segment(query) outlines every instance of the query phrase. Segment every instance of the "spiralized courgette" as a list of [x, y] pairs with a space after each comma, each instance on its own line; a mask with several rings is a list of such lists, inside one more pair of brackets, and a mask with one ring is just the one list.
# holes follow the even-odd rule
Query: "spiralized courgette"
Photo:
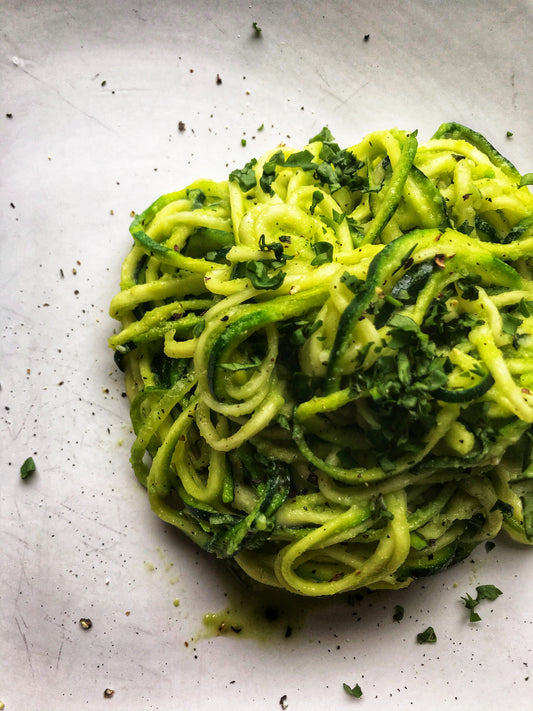
[[135, 436], [130, 460], [156, 514], [216, 556], [235, 562], [250, 578], [303, 595], [330, 595], [359, 588], [398, 588], [465, 558], [479, 543], [495, 537], [502, 529], [522, 543], [533, 543], [533, 200], [528, 180], [479, 134], [459, 124], [445, 124], [421, 146], [415, 131], [375, 131], [353, 148], [341, 149], [325, 128], [300, 151], [281, 146], [230, 174], [228, 181], [201, 180], [180, 191], [163, 196], [135, 218], [130, 229], [135, 244], [123, 264], [120, 288], [109, 311], [123, 326], [109, 341], [124, 372]]

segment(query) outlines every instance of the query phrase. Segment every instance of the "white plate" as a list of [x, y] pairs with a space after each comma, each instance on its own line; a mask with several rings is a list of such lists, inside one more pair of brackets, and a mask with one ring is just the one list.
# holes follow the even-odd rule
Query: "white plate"
[[[241, 634], [210, 635], [202, 620], [204, 613], [239, 607], [239, 597], [217, 564], [155, 518], [127, 463], [131, 432], [122, 382], [106, 343], [114, 325], [106, 311], [118, 284], [120, 265], [130, 246], [130, 211], [140, 211], [161, 194], [183, 187], [199, 176], [224, 179], [229, 171], [282, 141], [300, 147], [327, 123], [341, 145], [351, 145], [376, 128], [418, 129], [423, 141], [444, 121], [456, 120], [480, 131], [525, 173], [533, 169], [533, 129], [531, 121], [532, 5], [528, 0], [459, 2], [418, 1], [255, 2], [75, 0], [6, 0], [0, 6], [1, 310], [2, 329], [0, 539], [0, 699], [8, 710], [105, 708], [134, 709], [302, 710], [369, 708], [501, 709], [531, 698], [533, 553], [501, 540], [491, 553], [478, 548], [471, 560], [399, 593], [376, 593], [350, 606], [333, 601], [281, 603], [279, 621], [268, 623], [253, 637], [247, 615]], [[480, 609], [482, 621], [471, 625], [461, 597], [481, 583], [497, 584], [504, 596]], [[36, 460], [37, 474], [22, 482], [18, 468], [29, 454]], [[436, 645], [417, 645], [416, 634], [431, 624], [438, 636]], [[343, 683], [362, 686], [360, 701], [345, 694]], [[400, 624], [391, 619], [397, 603], [406, 609]], [[91, 618], [93, 628], [83, 631], [79, 618]]]

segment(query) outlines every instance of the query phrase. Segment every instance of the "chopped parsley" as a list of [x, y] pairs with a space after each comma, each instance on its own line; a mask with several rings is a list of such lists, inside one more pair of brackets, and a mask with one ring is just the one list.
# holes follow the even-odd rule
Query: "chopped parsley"
[[36, 470], [36, 466], [34, 461], [32, 457], [28, 457], [23, 463], [20, 469], [20, 475], [23, 480], [31, 476]]
[[481, 620], [480, 616], [475, 610], [482, 600], [486, 600], [493, 601], [503, 594], [502, 591], [493, 585], [487, 584], [489, 585], [481, 585], [476, 587], [477, 594], [475, 599], [468, 593], [464, 596], [461, 597], [465, 606], [470, 612], [469, 618], [470, 622], [477, 622]]
[[343, 682], [343, 688], [346, 693], [351, 696], [355, 698], [360, 698], [363, 694], [363, 693], [359, 684], [355, 684], [352, 688], [349, 684]]
[[435, 632], [432, 626], [428, 626], [423, 632], [418, 633], [416, 639], [418, 644], [433, 644], [437, 642], [437, 637]]
[[242, 190], [246, 192], [256, 186], [257, 182], [256, 176], [254, 168], [257, 163], [257, 159], [254, 158], [241, 169], [236, 169], [230, 173], [229, 178], [230, 181], [235, 181], [238, 183]]
[[392, 619], [396, 622], [400, 622], [404, 617], [404, 610], [403, 606], [397, 605], [396, 604]]

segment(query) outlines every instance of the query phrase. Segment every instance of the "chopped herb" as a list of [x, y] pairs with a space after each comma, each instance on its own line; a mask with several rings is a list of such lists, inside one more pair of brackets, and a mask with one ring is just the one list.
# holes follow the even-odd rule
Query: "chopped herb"
[[470, 610], [470, 614], [469, 618], [470, 622], [477, 622], [481, 620], [481, 618], [475, 609], [483, 599], [491, 601], [495, 600], [498, 597], [504, 593], [495, 586], [490, 584], [488, 585], [481, 585], [476, 587], [477, 594], [475, 599], [468, 593], [464, 596], [461, 597], [467, 610]]
[[313, 193], [312, 197], [312, 201], [310, 207], [310, 214], [314, 214], [317, 205], [324, 199], [324, 195], [321, 191], [315, 190]]
[[199, 209], [204, 205], [206, 198], [205, 193], [200, 189], [189, 189], [187, 192], [187, 196], [191, 202], [191, 209], [194, 210]]
[[506, 132], [506, 136], [509, 138], [513, 136], [513, 132], [509, 130]]
[[236, 169], [229, 174], [229, 181], [237, 181], [242, 190], [246, 192], [256, 186], [257, 182], [254, 166], [258, 163], [256, 159], [253, 159], [245, 165], [242, 169]]
[[533, 173], [528, 173], [521, 176], [520, 184], [520, 188], [521, 187], [528, 185], [533, 185]]
[[252, 25], [254, 32], [254, 36], [258, 37], [260, 36], [262, 32], [262, 28], [254, 21], [252, 24]]
[[396, 604], [395, 609], [393, 616], [393, 620], [396, 622], [400, 622], [403, 619], [404, 615], [404, 610], [403, 606], [397, 605]]
[[477, 599], [480, 600], [486, 599], [487, 600], [492, 601], [496, 599], [504, 593], [493, 585], [489, 584], [487, 585], [481, 585], [476, 587], [477, 595]]
[[285, 272], [278, 272], [273, 275], [269, 275], [267, 267], [267, 261], [251, 260], [246, 263], [246, 275], [251, 281], [254, 288], [261, 289], [276, 289], [280, 287], [284, 280], [285, 276]]
[[431, 644], [436, 643], [437, 639], [436, 634], [433, 627], [429, 626], [422, 632], [417, 634], [416, 640], [418, 644]]
[[247, 140], [244, 138], [242, 138], [241, 141], [241, 146], [245, 147], [247, 144]]
[[313, 250], [316, 254], [315, 258], [311, 262], [311, 266], [319, 266], [323, 264], [333, 262], [333, 246], [330, 242], [320, 241], [312, 245]]
[[354, 275], [349, 274], [346, 270], [342, 275], [340, 280], [351, 292], [355, 294], [363, 287], [365, 282]]
[[264, 127], [264, 123], [263, 123], [257, 128], [257, 132], [259, 132], [263, 131]]
[[36, 466], [34, 461], [32, 457], [28, 457], [23, 463], [20, 469], [20, 475], [23, 480], [31, 476], [36, 470]]
[[221, 363], [220, 366], [222, 369], [233, 372], [247, 370], [257, 368], [261, 364], [261, 360], [259, 358], [255, 357], [252, 362], [248, 363], [241, 363], [237, 362], [229, 363]]
[[357, 684], [352, 687], [351, 688], [349, 684], [343, 682], [343, 688], [346, 693], [351, 696], [355, 698], [360, 698], [363, 694], [363, 693], [359, 684]]

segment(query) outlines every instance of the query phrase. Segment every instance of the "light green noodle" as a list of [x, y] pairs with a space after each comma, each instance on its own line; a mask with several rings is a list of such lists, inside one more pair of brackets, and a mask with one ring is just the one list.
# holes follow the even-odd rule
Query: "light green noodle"
[[109, 310], [123, 328], [109, 339], [124, 374], [136, 436], [130, 460], [156, 514], [215, 555], [232, 563], [254, 580], [307, 596], [331, 595], [359, 588], [399, 588], [456, 562], [503, 530], [522, 543], [533, 543], [533, 197], [515, 167], [480, 135], [460, 124], [444, 124], [421, 146], [415, 131], [376, 131], [351, 148], [341, 149], [326, 128], [301, 151], [281, 146], [231, 174], [226, 182], [202, 180], [180, 191], [163, 196], [132, 221], [134, 245], [122, 268], [121, 287]]

